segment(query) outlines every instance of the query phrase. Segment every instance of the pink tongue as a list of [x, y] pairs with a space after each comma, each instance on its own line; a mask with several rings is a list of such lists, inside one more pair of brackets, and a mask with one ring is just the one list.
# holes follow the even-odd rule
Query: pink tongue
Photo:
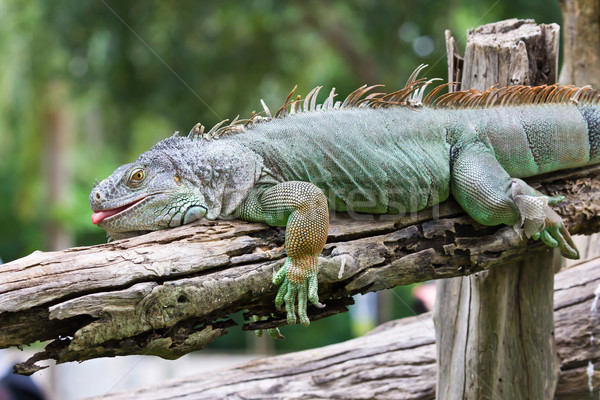
[[97, 224], [102, 221], [102, 220], [118, 213], [123, 210], [124, 207], [123, 207], [115, 209], [98, 211], [93, 212], [92, 217], [92, 222], [93, 224]]

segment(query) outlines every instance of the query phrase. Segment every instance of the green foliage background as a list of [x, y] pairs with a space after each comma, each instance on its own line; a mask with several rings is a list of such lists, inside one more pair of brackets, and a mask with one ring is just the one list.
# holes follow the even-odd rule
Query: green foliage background
[[[209, 127], [218, 121], [259, 110], [261, 97], [272, 109], [278, 107], [295, 83], [303, 95], [316, 85], [335, 88], [343, 96], [362, 84], [384, 83], [390, 90], [402, 87], [411, 71], [422, 62], [430, 65], [425, 75], [446, 78], [444, 29], [451, 29], [462, 48], [466, 29], [506, 18], [533, 18], [539, 23], [561, 22], [558, 3], [543, 0], [519, 1], [464, 0], [382, 1], [365, 0], [295, 1], [260, 0], [232, 1], [162, 1], [70, 0], [36, 1], [0, 0], [0, 256], [5, 263], [36, 250], [48, 250], [50, 226], [65, 232], [76, 246], [105, 242], [104, 232], [91, 224], [88, 195], [95, 178], [104, 179], [121, 163], [134, 161], [138, 154], [177, 130], [186, 132], [198, 121]], [[63, 117], [66, 139], [57, 150], [65, 165], [65, 189], [58, 200], [51, 201], [50, 162], [48, 128], [55, 115]], [[346, 323], [330, 322], [330, 328], [348, 331]]]

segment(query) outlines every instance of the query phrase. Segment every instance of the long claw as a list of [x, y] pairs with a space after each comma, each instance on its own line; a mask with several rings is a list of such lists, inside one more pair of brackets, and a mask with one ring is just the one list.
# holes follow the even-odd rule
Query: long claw
[[559, 240], [559, 247], [563, 255], [568, 258], [573, 259], [579, 259], [580, 257], [579, 253], [568, 231], [565, 227], [561, 221], [558, 227], [557, 233], [561, 238], [563, 240]]
[[563, 246], [565, 247], [560, 247], [561, 253], [564, 256], [571, 259], [579, 259], [580, 255], [577, 249], [570, 246]]
[[559, 231], [562, 235], [565, 240], [567, 245], [573, 249], [575, 249], [575, 252], [578, 253], [575, 243], [574, 243], [570, 234], [562, 222], [561, 223], [559, 227]]
[[268, 330], [267, 328], [267, 333], [274, 339], [280, 340], [284, 340], [285, 338], [281, 333], [279, 329], [280, 328], [269, 328]]

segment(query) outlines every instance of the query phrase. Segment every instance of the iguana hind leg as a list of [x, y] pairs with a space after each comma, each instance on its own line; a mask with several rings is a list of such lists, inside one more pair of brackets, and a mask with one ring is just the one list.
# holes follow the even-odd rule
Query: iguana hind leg
[[535, 190], [519, 179], [511, 178], [496, 159], [489, 148], [479, 142], [473, 142], [455, 149], [452, 154], [452, 166], [451, 189], [454, 197], [470, 216], [483, 225], [495, 225], [502, 224], [513, 225], [517, 231], [523, 231], [527, 237], [540, 238], [547, 245], [551, 247], [559, 247], [564, 256], [571, 258], [579, 258], [578, 252], [572, 240], [561, 219], [548, 205], [557, 203], [563, 200], [561, 196], [548, 197]]
[[311, 183], [305, 182], [292, 181], [281, 183], [251, 195], [238, 210], [238, 216], [243, 219], [255, 221], [261, 221], [273, 226], [286, 226], [286, 233], [285, 244], [288, 256], [283, 266], [274, 276], [273, 281], [276, 285], [281, 284], [275, 302], [278, 307], [285, 302], [288, 323], [292, 324], [296, 323], [296, 315], [295, 304], [297, 298], [298, 304], [298, 316], [302, 325], [308, 326], [310, 322], [306, 310], [308, 300], [318, 307], [323, 307], [318, 300], [318, 257], [326, 242], [329, 225], [329, 215], [326, 198], [320, 189]]

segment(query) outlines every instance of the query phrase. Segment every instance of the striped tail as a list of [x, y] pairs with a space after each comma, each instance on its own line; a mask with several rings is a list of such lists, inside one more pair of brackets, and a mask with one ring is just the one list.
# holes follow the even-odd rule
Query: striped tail
[[499, 162], [512, 177], [526, 177], [559, 170], [583, 166], [600, 162], [600, 105], [590, 105], [544, 104], [504, 107], [486, 110], [490, 115], [482, 121], [481, 131], [486, 133], [490, 140]]

